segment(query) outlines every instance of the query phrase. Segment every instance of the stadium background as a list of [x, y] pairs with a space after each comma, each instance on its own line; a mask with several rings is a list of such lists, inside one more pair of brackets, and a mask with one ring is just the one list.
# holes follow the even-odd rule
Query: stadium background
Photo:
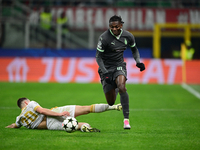
[[[90, 149], [99, 150], [105, 149], [114, 150], [118, 149], [123, 150], [200, 150], [200, 144], [200, 108], [200, 88], [199, 84], [200, 62], [199, 30], [200, 20], [200, 4], [198, 0], [102, 0], [0, 0], [0, 103], [0, 146], [0, 150], [17, 149], [42, 149], [67, 149], [86, 150]], [[62, 131], [30, 130], [23, 127], [18, 130], [4, 128], [14, 122], [20, 111], [16, 104], [16, 100], [20, 97], [27, 97], [40, 103], [42, 107], [49, 108], [66, 105], [89, 105], [95, 103], [107, 103], [99, 80], [95, 58], [95, 49], [98, 36], [108, 27], [107, 22], [110, 16], [116, 13], [120, 14], [125, 22], [124, 27], [135, 35], [137, 45], [141, 55], [141, 60], [146, 64], [146, 71], [140, 72], [136, 66], [130, 50], [125, 51], [125, 58], [127, 62], [129, 84], [126, 85], [129, 95], [130, 116], [131, 130], [123, 130], [123, 112], [110, 111], [98, 114], [91, 114], [77, 117], [77, 121], [90, 123], [94, 127], [100, 129], [101, 133], [83, 133], [78, 131], [71, 134]], [[180, 52], [181, 43], [190, 39], [195, 50], [194, 59], [185, 61], [172, 55], [174, 50]], [[38, 17], [46, 7], [50, 8], [53, 18], [52, 25], [60, 32], [41, 30]], [[61, 36], [60, 29], [56, 24], [57, 12], [63, 12], [69, 19], [68, 31], [65, 36]], [[121, 103], [119, 94], [115, 103]], [[156, 27], [163, 26], [161, 30]], [[165, 28], [169, 25], [173, 28]]]
[[[17, 1], [7, 0], [1, 0], [1, 15], [0, 60], [1, 64], [0, 81], [13, 82], [82, 82], [87, 83], [100, 81], [97, 72], [97, 65], [95, 61], [95, 49], [99, 35], [108, 28], [108, 19], [115, 14], [122, 16], [125, 23], [124, 28], [132, 33], [135, 37], [137, 46], [140, 52], [142, 61], [145, 62], [147, 70], [143, 73], [139, 73], [135, 66], [134, 61], [130, 50], [125, 51], [125, 57], [127, 60], [129, 83], [138, 83], [179, 84], [183, 82], [183, 73], [187, 77], [185, 81], [189, 84], [199, 84], [200, 80], [198, 76], [200, 72], [200, 41], [200, 3], [198, 0], [188, 1], [190, 0], [158, 1], [136, 0], [132, 1], [128, 0], [102, 0], [87, 0], [81, 1], [51, 0], [47, 1], [21, 0]], [[180, 57], [175, 57], [172, 51], [181, 51], [181, 46], [186, 40], [190, 40], [195, 51], [192, 61], [186, 61], [186, 72], [183, 72], [183, 62]], [[55, 30], [44, 30], [40, 25], [40, 15], [47, 7], [52, 17], [51, 27]], [[67, 27], [68, 32], [62, 33], [63, 28], [57, 24], [56, 19], [63, 13], [68, 18]], [[164, 28], [160, 28], [161, 36], [156, 38], [156, 30], [155, 26], [159, 24], [173, 24], [173, 28]], [[184, 29], [180, 25], [198, 25], [194, 28], [190, 26], [188, 35]]]

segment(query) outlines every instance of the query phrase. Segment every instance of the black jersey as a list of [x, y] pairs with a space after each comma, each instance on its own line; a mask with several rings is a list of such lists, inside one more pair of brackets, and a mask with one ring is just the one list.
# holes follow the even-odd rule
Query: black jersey
[[112, 32], [111, 30], [107, 30], [102, 34], [100, 35], [97, 46], [97, 53], [101, 53], [101, 58], [106, 69], [108, 69], [111, 67], [117, 66], [121, 65], [124, 61], [123, 53], [127, 48], [127, 46], [133, 47], [137, 44], [135, 44], [134, 36], [129, 32], [125, 30], [121, 30], [121, 34], [119, 36], [115, 36]]

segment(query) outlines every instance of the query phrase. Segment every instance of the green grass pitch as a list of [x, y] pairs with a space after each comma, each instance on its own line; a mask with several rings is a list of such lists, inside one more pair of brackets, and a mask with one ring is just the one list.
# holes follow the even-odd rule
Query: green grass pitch
[[[38, 130], [31, 130], [23, 127], [19, 129], [8, 129], [4, 127], [15, 122], [16, 117], [21, 113], [16, 104], [17, 99], [21, 97], [26, 97], [39, 103], [42, 107], [49, 108], [56, 106], [60, 106], [73, 104], [80, 105], [88, 105], [96, 103], [106, 103], [101, 84], [53, 83], [0, 83], [0, 149], [5, 150], [15, 149], [27, 150], [53, 150], [57, 149], [74, 150], [200, 150], [200, 100], [188, 92], [179, 85], [165, 85], [143, 84], [127, 84], [127, 90], [129, 94], [130, 102], [130, 116], [131, 130], [123, 130], [123, 118], [122, 111], [109, 111], [102, 113], [85, 115], [77, 117], [77, 120], [81, 122], [87, 122], [92, 126], [101, 130], [101, 133], [84, 133], [77, 131], [73, 133], [69, 133], [62, 131]], [[119, 94], [116, 101], [116, 104], [120, 102]]]

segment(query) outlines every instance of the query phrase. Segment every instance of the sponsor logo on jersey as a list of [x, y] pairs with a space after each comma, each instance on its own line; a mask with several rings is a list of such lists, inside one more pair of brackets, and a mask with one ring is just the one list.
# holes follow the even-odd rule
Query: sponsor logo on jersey
[[122, 52], [126, 49], [115, 49], [112, 51], [118, 52]]
[[111, 42], [111, 45], [115, 45], [115, 42]]

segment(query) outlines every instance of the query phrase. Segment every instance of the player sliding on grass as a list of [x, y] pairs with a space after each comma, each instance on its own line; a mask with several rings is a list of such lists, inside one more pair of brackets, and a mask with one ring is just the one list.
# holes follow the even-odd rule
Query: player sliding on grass
[[[17, 102], [18, 107], [22, 110], [21, 114], [16, 118], [16, 122], [12, 124], [7, 126], [6, 128], [18, 128], [22, 126], [23, 126], [30, 129], [38, 129], [59, 130], [63, 130], [62, 125], [62, 123], [67, 116], [75, 117], [91, 113], [98, 113], [110, 110], [121, 110], [122, 108], [121, 104], [110, 106], [107, 104], [94, 104], [89, 106], [69, 105], [64, 106], [60, 107], [56, 107], [51, 109], [47, 109], [40, 106], [37, 102], [33, 101], [31, 101], [27, 98], [19, 98]], [[100, 132], [100, 130], [93, 128], [87, 123], [80, 123], [82, 122], [78, 123], [78, 130], [80, 130], [83, 132]]]
[[129, 97], [125, 86], [126, 84], [127, 76], [126, 63], [124, 62], [123, 53], [125, 49], [126, 51], [127, 46], [130, 46], [133, 56], [136, 62], [136, 66], [141, 69], [139, 70], [141, 71], [145, 70], [145, 66], [144, 64], [140, 62], [140, 56], [135, 42], [134, 37], [131, 33], [125, 30], [122, 30], [123, 22], [121, 17], [115, 15], [110, 18], [109, 23], [109, 30], [105, 31], [104, 33], [100, 35], [97, 46], [96, 56], [96, 60], [99, 66], [99, 70], [98, 70], [101, 80], [101, 81], [107, 102], [109, 105], [113, 105], [115, 103], [116, 97], [119, 91], [120, 96], [120, 100], [123, 108], [124, 122], [124, 129], [130, 129], [131, 127], [129, 123]]

